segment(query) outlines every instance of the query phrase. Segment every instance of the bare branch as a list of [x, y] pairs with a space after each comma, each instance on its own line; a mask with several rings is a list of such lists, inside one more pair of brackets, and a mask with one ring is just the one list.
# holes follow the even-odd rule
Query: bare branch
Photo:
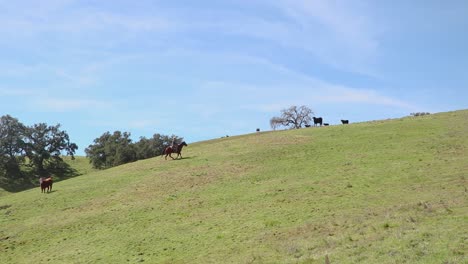
[[270, 125], [274, 130], [279, 126], [283, 126], [291, 128], [295, 128], [297, 129], [302, 127], [302, 125], [308, 125], [311, 121], [311, 116], [313, 115], [313, 111], [309, 108], [305, 106], [301, 106], [299, 107], [295, 106], [291, 106], [291, 107], [281, 110], [281, 117], [273, 117], [270, 121]]

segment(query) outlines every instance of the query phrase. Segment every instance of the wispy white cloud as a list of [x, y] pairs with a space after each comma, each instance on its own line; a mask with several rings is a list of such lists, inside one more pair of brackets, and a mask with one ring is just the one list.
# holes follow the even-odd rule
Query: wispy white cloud
[[60, 112], [65, 112], [81, 110], [85, 110], [94, 111], [100, 109], [109, 109], [115, 106], [115, 103], [108, 101], [103, 101], [83, 99], [76, 99], [54, 98], [49, 97], [47, 98], [37, 97], [34, 101], [34, 105], [39, 109], [43, 111]]
[[[48, 1], [36, 15], [28, 11], [19, 11], [24, 15], [14, 16], [6, 14], [0, 17], [0, 24], [6, 24], [10, 26], [0, 28], [0, 33], [5, 30], [10, 32], [15, 38], [23, 34], [38, 36], [51, 33], [56, 37], [67, 39], [75, 39], [82, 34], [97, 47], [105, 48], [118, 46], [120, 42], [127, 43], [129, 34], [137, 37], [133, 40], [147, 42], [147, 32], [170, 33], [179, 33], [165, 36], [165, 40], [150, 39], [162, 50], [175, 47], [191, 50], [206, 36], [216, 36], [233, 35], [242, 41], [245, 37], [268, 41], [285, 49], [301, 50], [305, 55], [341, 70], [362, 73], [374, 76], [379, 75], [372, 66], [378, 55], [379, 41], [368, 10], [361, 5], [351, 4], [345, 1], [323, 1], [282, 0], [272, 2], [263, 0], [254, 8], [275, 7], [280, 11], [278, 19], [247, 14], [223, 11], [214, 24], [213, 16], [185, 16], [175, 8], [165, 14], [163, 10], [151, 15], [137, 15], [130, 12], [113, 12], [97, 8], [76, 7], [74, 1]], [[90, 43], [83, 43], [87, 47]], [[189, 9], [185, 13], [191, 13]], [[239, 53], [244, 51], [240, 48]]]
[[[139, 112], [137, 113], [133, 111], [129, 110], [125, 112], [119, 112], [119, 115], [110, 115], [107, 113], [103, 113], [106, 118], [100, 119], [91, 119], [84, 121], [88, 125], [94, 127], [111, 130], [130, 131], [148, 131], [151, 133], [155, 133], [155, 131], [161, 131], [162, 126], [169, 126], [171, 129], [177, 125], [178, 121], [173, 118], [167, 117], [159, 112], [144, 112], [146, 113]], [[137, 134], [136, 136], [142, 136], [142, 134]], [[145, 109], [149, 111], [151, 109]]]
[[108, 35], [113, 32], [112, 39], [121, 38], [128, 33], [142, 33], [154, 31], [165, 31], [175, 27], [175, 22], [168, 19], [162, 14], [157, 14], [153, 13], [150, 15], [133, 14], [124, 10], [119, 12], [113, 12], [93, 6], [81, 5], [75, 3], [75, 1], [43, 1], [39, 4], [29, 1], [15, 1], [8, 3], [0, 3], [0, 24], [9, 26], [0, 28], [0, 33], [9, 34], [15, 38], [37, 36], [41, 34], [80, 34], [91, 35], [97, 33]]
[[341, 70], [378, 77], [379, 73], [373, 67], [379, 57], [379, 36], [381, 30], [371, 15], [372, 13], [369, 7], [358, 2], [338, 1], [278, 0], [280, 1], [261, 1], [264, 6], [275, 6], [280, 12], [281, 16], [275, 19], [232, 13], [227, 13], [223, 20], [216, 23], [208, 23], [204, 21], [193, 22], [193, 27], [198, 29], [203, 28], [217, 32], [264, 39], [287, 49], [299, 49], [304, 53], [333, 67]]
[[[223, 91], [230, 91], [226, 95], [230, 100], [229, 104], [224, 102], [225, 107], [233, 106], [246, 110], [251, 110], [259, 112], [272, 113], [277, 112], [292, 105], [307, 105], [312, 106], [330, 104], [350, 105], [350, 107], [356, 104], [370, 105], [391, 107], [407, 111], [416, 111], [419, 107], [409, 102], [383, 94], [377, 90], [346, 87], [322, 82], [320, 86], [309, 85], [305, 82], [301, 84], [297, 83], [293, 85], [277, 86], [264, 86], [260, 85], [254, 86], [248, 84], [212, 82], [212, 88], [217, 87], [218, 93], [223, 93]], [[215, 101], [211, 106], [206, 106], [203, 108], [205, 112], [209, 112], [212, 107], [218, 107]], [[248, 93], [253, 90], [257, 92], [254, 93]]]
[[44, 64], [29, 64], [13, 63], [1, 62], [0, 65], [0, 75], [3, 76], [26, 76], [40, 72], [50, 71], [50, 67]]
[[375, 38], [375, 33], [367, 10], [365, 10], [365, 6], [355, 1], [351, 3], [350, 1], [316, 1], [294, 0], [285, 0], [278, 3], [283, 3], [283, 7], [286, 11], [293, 18], [300, 23], [303, 28], [310, 28], [314, 22], [318, 23], [322, 26], [327, 28], [326, 31], [348, 44], [354, 45], [360, 49], [370, 49], [374, 50], [378, 44]]
[[167, 30], [175, 27], [175, 22], [172, 22], [165, 18], [161, 17], [144, 17], [128, 15], [121, 15], [112, 13], [104, 12], [97, 12], [93, 14], [90, 14], [84, 19], [82, 23], [78, 24], [80, 30], [92, 29], [99, 30], [97, 29], [115, 28], [122, 29], [128, 31], [142, 32], [149, 31], [158, 31]]
[[326, 94], [317, 96], [318, 100], [328, 103], [349, 103], [354, 104], [356, 103], [372, 105], [388, 106], [407, 110], [412, 111], [421, 108], [409, 102], [381, 94], [377, 90], [367, 89], [358, 89], [346, 87], [331, 87]]
[[[371, 12], [362, 2], [338, 1], [317, 1], [295, 0], [285, 0], [275, 2], [291, 19], [301, 26], [301, 31], [295, 36], [294, 41], [300, 41], [305, 49], [314, 54], [323, 61], [339, 69], [366, 74], [374, 76], [378, 75], [372, 67], [378, 57], [379, 40], [378, 39], [379, 30], [375, 22], [371, 16]], [[301, 37], [304, 35], [308, 37]]]
[[91, 85], [96, 83], [98, 78], [97, 73], [99, 73], [92, 68], [87, 68], [93, 64], [80, 66], [64, 65], [60, 65], [56, 63], [46, 62], [37, 64], [33, 63], [28, 64], [10, 63], [4, 63], [0, 63], [0, 76], [8, 78], [12, 77], [14, 78], [21, 77], [24, 81], [31, 80], [35, 78], [43, 81], [48, 80], [55, 82], [59, 81], [63, 81], [71, 85], [75, 85], [75, 87], [82, 87]]
[[139, 129], [152, 128], [157, 127], [161, 125], [161, 123], [158, 119], [152, 118], [150, 119], [137, 119], [129, 121], [127, 123], [126, 127], [134, 129]]
[[30, 89], [26, 89], [8, 88], [0, 88], [0, 96], [10, 97], [14, 97], [21, 96], [19, 97], [27, 96], [31, 96], [36, 94], [37, 92], [34, 90]]
[[[416, 111], [420, 107], [404, 100], [387, 95], [379, 89], [346, 86], [321, 80], [319, 78], [295, 71], [283, 65], [273, 63], [265, 59], [258, 59], [254, 57], [237, 57], [236, 59], [239, 64], [243, 60], [246, 65], [254, 64], [258, 64], [267, 69], [269, 75], [275, 76], [276, 84], [256, 83], [244, 83], [236, 81], [218, 80], [207, 81], [201, 84], [197, 94], [200, 94], [202, 98], [228, 98], [230, 99], [220, 101], [226, 106], [231, 104], [238, 106], [242, 109], [264, 112], [276, 112], [291, 105], [330, 104], [360, 104], [390, 107], [396, 108], [407, 111]], [[213, 108], [217, 105], [215, 100], [211, 100]], [[205, 107], [204, 111], [209, 112], [210, 107]]]

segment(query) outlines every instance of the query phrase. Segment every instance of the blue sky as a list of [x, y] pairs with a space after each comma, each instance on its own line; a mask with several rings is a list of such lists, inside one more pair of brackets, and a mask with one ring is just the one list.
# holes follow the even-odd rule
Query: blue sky
[[468, 108], [468, 1], [358, 1], [346, 0], [324, 1], [288, 0], [161, 1], [121, 1], [117, 0], [75, 1], [71, 0], [11, 1], [0, 0], [0, 115], [9, 114], [27, 125], [43, 122], [53, 126], [59, 122], [79, 148], [77, 154], [84, 155], [84, 149], [105, 132], [118, 130], [130, 132], [135, 142], [141, 136], [150, 137], [155, 133], [180, 136], [191, 142], [254, 132], [256, 128], [270, 131], [269, 120], [291, 105], [306, 105], [327, 122], [337, 124], [341, 118], [352, 122], [408, 116], [411, 112], [421, 111], [434, 113]]

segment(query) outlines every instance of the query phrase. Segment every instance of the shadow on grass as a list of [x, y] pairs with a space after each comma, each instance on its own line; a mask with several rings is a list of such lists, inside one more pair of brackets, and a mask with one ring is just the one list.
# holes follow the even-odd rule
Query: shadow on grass
[[[0, 174], [0, 188], [7, 192], [14, 193], [23, 191], [34, 188], [39, 186], [39, 178], [38, 174], [34, 171], [30, 169], [23, 169], [20, 171]], [[69, 165], [65, 163], [61, 163], [48, 167], [46, 170], [47, 175], [52, 176], [55, 182], [75, 177], [81, 175], [76, 169], [74, 169]]]
[[197, 157], [198, 156], [187, 156], [189, 157], [184, 157], [179, 159], [179, 160], [184, 159], [184, 160], [187, 159], [193, 159]]

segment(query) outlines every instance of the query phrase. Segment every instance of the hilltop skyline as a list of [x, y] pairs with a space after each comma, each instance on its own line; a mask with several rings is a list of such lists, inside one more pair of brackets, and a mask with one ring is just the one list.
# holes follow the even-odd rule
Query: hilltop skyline
[[94, 1], [52, 0], [47, 1], [0, 1], [0, 56], [0, 111], [2, 115], [9, 114], [27, 125], [44, 122], [50, 125], [61, 124], [79, 148], [77, 155], [84, 155], [84, 149], [105, 132], [118, 130], [130, 132], [135, 142], [141, 136], [150, 137], [156, 133], [180, 136], [191, 142], [255, 132], [258, 127], [261, 131], [270, 130], [269, 119], [292, 105], [306, 105], [329, 124], [338, 124], [341, 118], [352, 122], [402, 117], [414, 112], [441, 112], [468, 108], [468, 21], [466, 1], [383, 2], [367, 1], [308, 1], [290, 0], [268, 1], [137, 1]]

